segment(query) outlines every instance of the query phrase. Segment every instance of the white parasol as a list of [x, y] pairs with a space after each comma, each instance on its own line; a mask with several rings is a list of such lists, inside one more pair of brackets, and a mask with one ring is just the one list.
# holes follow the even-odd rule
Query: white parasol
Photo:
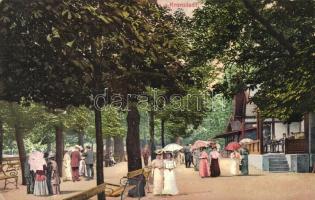
[[46, 165], [46, 162], [44, 158], [44, 154], [43, 153], [38, 151], [36, 151], [32, 152], [29, 156], [29, 160], [28, 162], [30, 165], [30, 170], [34, 171], [35, 173], [38, 170], [43, 170], [43, 166]]
[[253, 140], [249, 138], [244, 138], [238, 143], [241, 144], [245, 144], [253, 142]]
[[172, 152], [181, 150], [183, 147], [175, 143], [170, 144], [166, 145], [163, 149], [164, 152]]

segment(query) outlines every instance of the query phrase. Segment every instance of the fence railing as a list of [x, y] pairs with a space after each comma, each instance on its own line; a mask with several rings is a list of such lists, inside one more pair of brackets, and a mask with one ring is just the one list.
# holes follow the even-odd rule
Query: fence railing
[[246, 144], [247, 149], [248, 149], [250, 154], [260, 154], [260, 141], [258, 140], [254, 140], [253, 142]]
[[288, 154], [307, 153], [308, 153], [308, 147], [307, 140], [303, 139], [286, 139], [285, 142], [285, 153]]

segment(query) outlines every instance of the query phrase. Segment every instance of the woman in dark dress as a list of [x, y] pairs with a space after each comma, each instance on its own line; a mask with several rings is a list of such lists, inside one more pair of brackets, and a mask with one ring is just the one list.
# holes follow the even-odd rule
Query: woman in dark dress
[[243, 144], [242, 146], [239, 151], [240, 151], [241, 158], [241, 162], [240, 166], [241, 174], [243, 175], [247, 175], [249, 174], [248, 165], [248, 156], [249, 152], [247, 148], [243, 147], [245, 146]]
[[49, 161], [48, 157], [49, 153], [47, 152], [45, 152], [44, 155], [45, 160], [47, 164], [44, 169], [45, 169], [46, 179], [47, 187], [50, 195], [54, 194], [52, 193], [51, 178], [51, 174], [52, 172], [51, 167], [51, 163]]
[[34, 180], [35, 182], [34, 177], [35, 175], [33, 171], [31, 170], [30, 169], [29, 159], [27, 156], [27, 162], [25, 162], [24, 168], [25, 172], [25, 176], [27, 187], [27, 194], [33, 194], [34, 188]]
[[218, 153], [216, 146], [215, 148], [214, 146], [213, 149], [210, 153], [211, 162], [210, 167], [210, 176], [212, 177], [216, 177], [220, 176], [219, 158], [220, 156], [219, 151]]

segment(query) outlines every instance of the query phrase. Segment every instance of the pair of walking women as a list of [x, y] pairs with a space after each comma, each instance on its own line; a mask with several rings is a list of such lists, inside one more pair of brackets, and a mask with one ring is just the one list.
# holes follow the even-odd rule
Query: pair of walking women
[[151, 166], [153, 170], [152, 169], [153, 183], [153, 194], [156, 195], [174, 195], [178, 194], [178, 191], [174, 169], [176, 168], [176, 163], [173, 159], [173, 157], [171, 153], [167, 153], [166, 155], [166, 159], [164, 161], [163, 156], [163, 151], [161, 150], [157, 150], [159, 151], [156, 151], [157, 156], [155, 160], [152, 161]]
[[[220, 176], [220, 174], [219, 159], [220, 155], [216, 148], [217, 147], [213, 148], [209, 155], [208, 157], [208, 155], [204, 148], [201, 149], [201, 152], [199, 158], [199, 173], [201, 178], [212, 176], [210, 177], [215, 177]], [[208, 162], [210, 156], [210, 168]]]

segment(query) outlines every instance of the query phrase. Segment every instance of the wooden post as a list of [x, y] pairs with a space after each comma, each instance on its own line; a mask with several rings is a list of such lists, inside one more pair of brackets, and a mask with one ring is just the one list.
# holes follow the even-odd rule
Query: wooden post
[[304, 115], [304, 130], [305, 146], [305, 152], [309, 152], [309, 138], [310, 140], [309, 135], [309, 114], [307, 113], [305, 114]]
[[275, 120], [276, 119], [272, 118], [272, 138], [275, 138]]
[[263, 120], [260, 115], [260, 112], [257, 108], [257, 137], [259, 141], [259, 153], [262, 154], [264, 153], [263, 144], [264, 139], [263, 136]]

